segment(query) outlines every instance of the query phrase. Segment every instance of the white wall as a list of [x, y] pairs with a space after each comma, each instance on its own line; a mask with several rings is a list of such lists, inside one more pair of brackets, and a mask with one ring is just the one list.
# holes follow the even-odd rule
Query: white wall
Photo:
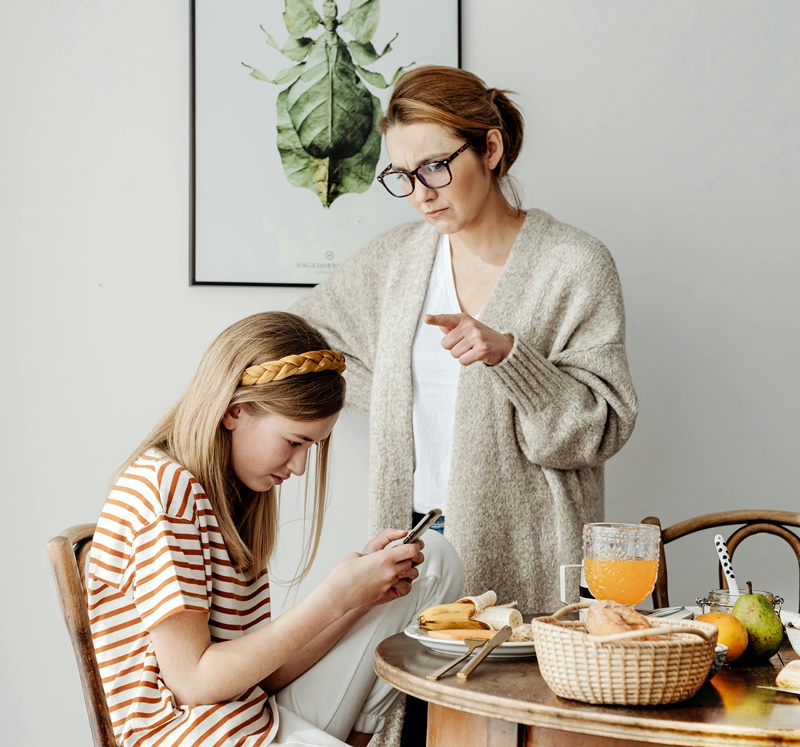
[[[601, 237], [616, 256], [627, 303], [630, 360], [641, 403], [640, 421], [629, 445], [608, 464], [607, 505], [609, 519], [637, 520], [654, 512], [668, 524], [703, 512], [740, 507], [797, 508], [797, 489], [792, 479], [797, 451], [798, 240], [795, 222], [800, 176], [798, 141], [799, 6], [792, 2], [733, 0], [650, 2], [583, 0], [464, 0], [463, 64], [496, 86], [516, 89], [527, 116], [530, 135], [517, 171], [528, 201]], [[5, 566], [0, 617], [0, 710], [4, 745], [86, 744], [89, 737], [77, 676], [50, 579], [44, 543], [64, 526], [97, 517], [109, 474], [184, 386], [207, 342], [228, 323], [257, 310], [289, 307], [302, 289], [188, 287], [188, 2], [153, 0], [129, 3], [6, 0], [0, 7], [0, 320], [3, 344], [2, 375]], [[366, 481], [366, 424], [361, 416], [348, 415], [337, 431], [333, 505], [316, 574], [361, 538]], [[797, 603], [796, 574], [785, 551], [755, 542], [736, 556], [739, 573]], [[706, 539], [670, 562], [673, 596], [683, 603], [716, 585], [713, 553]], [[294, 549], [286, 542], [279, 567], [290, 573]]]

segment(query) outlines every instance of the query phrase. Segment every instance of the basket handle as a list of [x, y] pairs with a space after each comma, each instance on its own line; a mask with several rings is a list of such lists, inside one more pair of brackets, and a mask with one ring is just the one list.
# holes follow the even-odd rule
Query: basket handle
[[668, 625], [640, 629], [602, 636], [589, 636], [589, 638], [598, 643], [603, 643], [615, 641], [633, 639], [651, 636], [660, 636], [673, 633], [685, 633], [698, 635], [705, 640], [711, 642], [714, 638], [714, 633], [693, 627]]
[[558, 619], [567, 614], [571, 612], [576, 610], [588, 608], [593, 602], [582, 602], [568, 605], [557, 611], [550, 616], [555, 619]]
[[[601, 643], [645, 637], [655, 635], [662, 635], [674, 633], [689, 633], [697, 635], [710, 642], [714, 637], [714, 633], [694, 627], [670, 625], [658, 625], [660, 626], [601, 636], [590, 636], [594, 641]], [[593, 602], [581, 602], [566, 606], [554, 613], [551, 617], [556, 620], [571, 612], [590, 607]]]

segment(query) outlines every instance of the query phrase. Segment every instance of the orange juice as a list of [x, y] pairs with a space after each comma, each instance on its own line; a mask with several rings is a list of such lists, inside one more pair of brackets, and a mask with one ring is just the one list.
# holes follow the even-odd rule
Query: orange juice
[[651, 593], [655, 583], [658, 565], [658, 559], [588, 559], [583, 560], [587, 586], [597, 600], [613, 600], [623, 604], [635, 605], [641, 602]]

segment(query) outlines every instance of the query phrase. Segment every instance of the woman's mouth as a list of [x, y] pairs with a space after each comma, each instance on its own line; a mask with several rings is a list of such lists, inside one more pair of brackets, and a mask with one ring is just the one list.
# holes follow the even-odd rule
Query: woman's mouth
[[442, 209], [431, 210], [426, 213], [426, 218], [430, 219], [434, 219], [438, 217], [445, 212], [446, 208], [440, 208]]

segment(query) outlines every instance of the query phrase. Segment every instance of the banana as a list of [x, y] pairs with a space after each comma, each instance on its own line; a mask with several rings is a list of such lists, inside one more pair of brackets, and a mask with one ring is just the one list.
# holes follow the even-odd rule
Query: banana
[[457, 600], [457, 603], [471, 602], [475, 608], [473, 614], [482, 612], [486, 608], [496, 605], [497, 601], [497, 596], [495, 592], [491, 590], [477, 596], [467, 596]]
[[505, 625], [515, 628], [523, 623], [520, 611], [514, 609], [516, 602], [503, 605], [496, 605], [497, 597], [494, 591], [488, 591], [478, 596], [462, 598], [453, 603], [436, 605], [422, 611], [418, 616], [420, 628], [431, 631], [438, 630], [498, 630]]
[[516, 603], [510, 603], [512, 604], [487, 607], [482, 611], [472, 617], [472, 619], [485, 623], [493, 630], [498, 630], [506, 625], [516, 628], [523, 624], [523, 619], [521, 613], [510, 605]]
[[471, 602], [465, 601], [455, 603], [435, 605], [426, 609], [419, 613], [418, 618], [420, 628], [428, 630], [463, 629], [489, 629], [490, 625], [470, 618], [475, 612], [475, 605]]

